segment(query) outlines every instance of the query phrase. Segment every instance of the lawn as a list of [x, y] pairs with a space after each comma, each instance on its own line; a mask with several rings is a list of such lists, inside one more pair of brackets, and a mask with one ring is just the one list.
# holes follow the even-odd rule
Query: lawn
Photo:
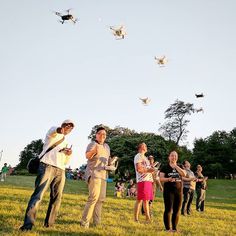
[[[130, 198], [118, 199], [113, 196], [114, 183], [108, 183], [107, 198], [103, 208], [103, 217], [102, 226], [85, 229], [80, 227], [79, 223], [81, 216], [87, 197], [87, 188], [84, 182], [72, 180], [67, 180], [65, 188], [60, 212], [55, 226], [51, 228], [44, 228], [43, 223], [48, 203], [49, 193], [46, 194], [40, 206], [35, 227], [31, 232], [22, 233], [17, 230], [22, 224], [26, 206], [33, 189], [35, 177], [25, 176], [11, 176], [4, 182], [0, 182], [0, 220], [1, 226], [0, 231], [0, 235], [95, 235], [110, 235], [114, 236], [119, 235], [125, 236], [132, 235], [172, 235], [173, 233], [165, 233], [162, 219], [163, 213], [163, 201], [161, 193], [157, 193], [157, 196], [153, 206], [153, 223], [149, 224], [145, 224], [145, 219], [142, 215], [140, 218], [141, 221], [139, 225], [133, 221], [133, 210], [135, 200]], [[213, 235], [236, 235], [235, 223], [236, 215], [236, 181], [226, 180], [209, 180], [206, 204], [206, 210], [203, 214], [195, 211], [195, 204], [192, 208], [192, 216], [181, 216], [179, 224], [180, 233], [176, 233], [173, 235], [204, 235], [208, 236]]]

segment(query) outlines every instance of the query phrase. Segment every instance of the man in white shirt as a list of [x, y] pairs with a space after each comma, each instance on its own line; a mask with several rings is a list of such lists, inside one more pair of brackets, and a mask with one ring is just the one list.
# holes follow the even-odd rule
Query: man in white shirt
[[[29, 201], [28, 206], [26, 210], [23, 227], [22, 225], [19, 230], [26, 231], [31, 230], [34, 224], [36, 218], [36, 214], [40, 203], [42, 199], [44, 194], [50, 185], [50, 200], [44, 224], [45, 227], [51, 227], [54, 223], [61, 203], [61, 199], [64, 187], [65, 181], [65, 166], [68, 162], [72, 153], [72, 149], [67, 147], [67, 143], [65, 140], [65, 136], [71, 132], [74, 127], [73, 121], [69, 120], [65, 120], [60, 127], [54, 127], [50, 128], [46, 135], [43, 150], [39, 156], [40, 160], [40, 164], [37, 177], [35, 181], [35, 189]], [[49, 148], [54, 147], [51, 149]]]

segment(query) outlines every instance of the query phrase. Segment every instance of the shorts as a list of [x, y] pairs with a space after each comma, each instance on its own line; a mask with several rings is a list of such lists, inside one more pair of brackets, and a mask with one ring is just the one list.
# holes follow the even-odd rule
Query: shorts
[[153, 182], [147, 181], [143, 181], [145, 182], [138, 182], [137, 185], [137, 200], [153, 200]]

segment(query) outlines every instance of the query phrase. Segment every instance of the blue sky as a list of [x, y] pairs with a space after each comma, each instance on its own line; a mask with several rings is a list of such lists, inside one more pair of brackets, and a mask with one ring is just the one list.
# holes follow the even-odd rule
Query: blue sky
[[[1, 108], [0, 149], [4, 151], [1, 163], [7, 162], [14, 166], [19, 162], [20, 151], [33, 140], [43, 138], [51, 126], [60, 125], [62, 121], [69, 118], [75, 121], [76, 127], [68, 138], [73, 147], [73, 155], [70, 165], [75, 168], [86, 162], [84, 152], [89, 141], [87, 137], [94, 125], [103, 123], [113, 128], [118, 125], [139, 131], [158, 133], [159, 123], [164, 122], [164, 111], [177, 99], [194, 104], [196, 108], [203, 107], [204, 113], [195, 114], [190, 117], [189, 132], [187, 142], [191, 149], [194, 138], [207, 137], [217, 130], [231, 131], [235, 126], [236, 115], [235, 106], [236, 95], [235, 91], [236, 63], [236, 26], [236, 2], [232, 0], [201, 0], [197, 1], [189, 0], [167, 1], [151, 0], [147, 1], [135, 0], [82, 0], [52, 1], [8, 0], [0, 2], [0, 20], [1, 36], [0, 53], [1, 74], [0, 110]], [[61, 25], [53, 11], [61, 11], [72, 7], [72, 12], [79, 20], [76, 25], [69, 23]], [[108, 26], [124, 24], [127, 30], [127, 37], [123, 40], [115, 40]], [[170, 62], [162, 69], [155, 63], [154, 56], [166, 55]], [[143, 106], [138, 97], [151, 97], [150, 106]], [[194, 93], [205, 93], [205, 98], [196, 99]]]

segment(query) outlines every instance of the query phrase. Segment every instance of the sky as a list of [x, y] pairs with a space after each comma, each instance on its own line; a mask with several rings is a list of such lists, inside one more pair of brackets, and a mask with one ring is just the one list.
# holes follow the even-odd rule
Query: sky
[[[0, 82], [1, 86], [0, 99], [0, 151], [3, 149], [1, 167], [5, 161], [13, 166], [18, 165], [20, 152], [34, 140], [43, 139], [51, 126], [60, 126], [65, 119], [72, 119], [75, 123], [75, 128], [67, 138], [69, 143], [73, 145], [73, 153], [70, 164], [73, 169], [86, 163], [85, 150], [89, 142], [88, 137], [94, 125], [103, 124], [110, 127], [121, 126], [141, 132], [151, 132], [159, 134], [160, 123], [164, 123], [164, 112], [176, 99], [193, 104], [195, 108], [203, 107], [204, 113], [196, 113], [188, 117], [190, 122], [187, 128], [189, 132], [186, 142], [189, 148], [193, 147], [194, 138], [205, 138], [218, 130], [231, 131], [236, 125], [235, 93], [236, 83], [236, 26], [236, 2], [232, 0], [164, 0], [79, 0], [39, 0], [1, 0], [0, 5], [0, 27], [1, 31], [0, 46]], [[78, 22], [61, 24], [54, 12], [69, 9], [74, 16], [78, 18]], [[127, 32], [125, 40], [116, 40], [108, 27], [124, 25]], [[159, 67], [153, 59], [164, 55], [169, 59], [165, 67]], [[148, 97], [152, 100], [148, 106], [141, 105], [140, 97]], [[196, 98], [194, 93], [204, 93], [204, 98]]]

